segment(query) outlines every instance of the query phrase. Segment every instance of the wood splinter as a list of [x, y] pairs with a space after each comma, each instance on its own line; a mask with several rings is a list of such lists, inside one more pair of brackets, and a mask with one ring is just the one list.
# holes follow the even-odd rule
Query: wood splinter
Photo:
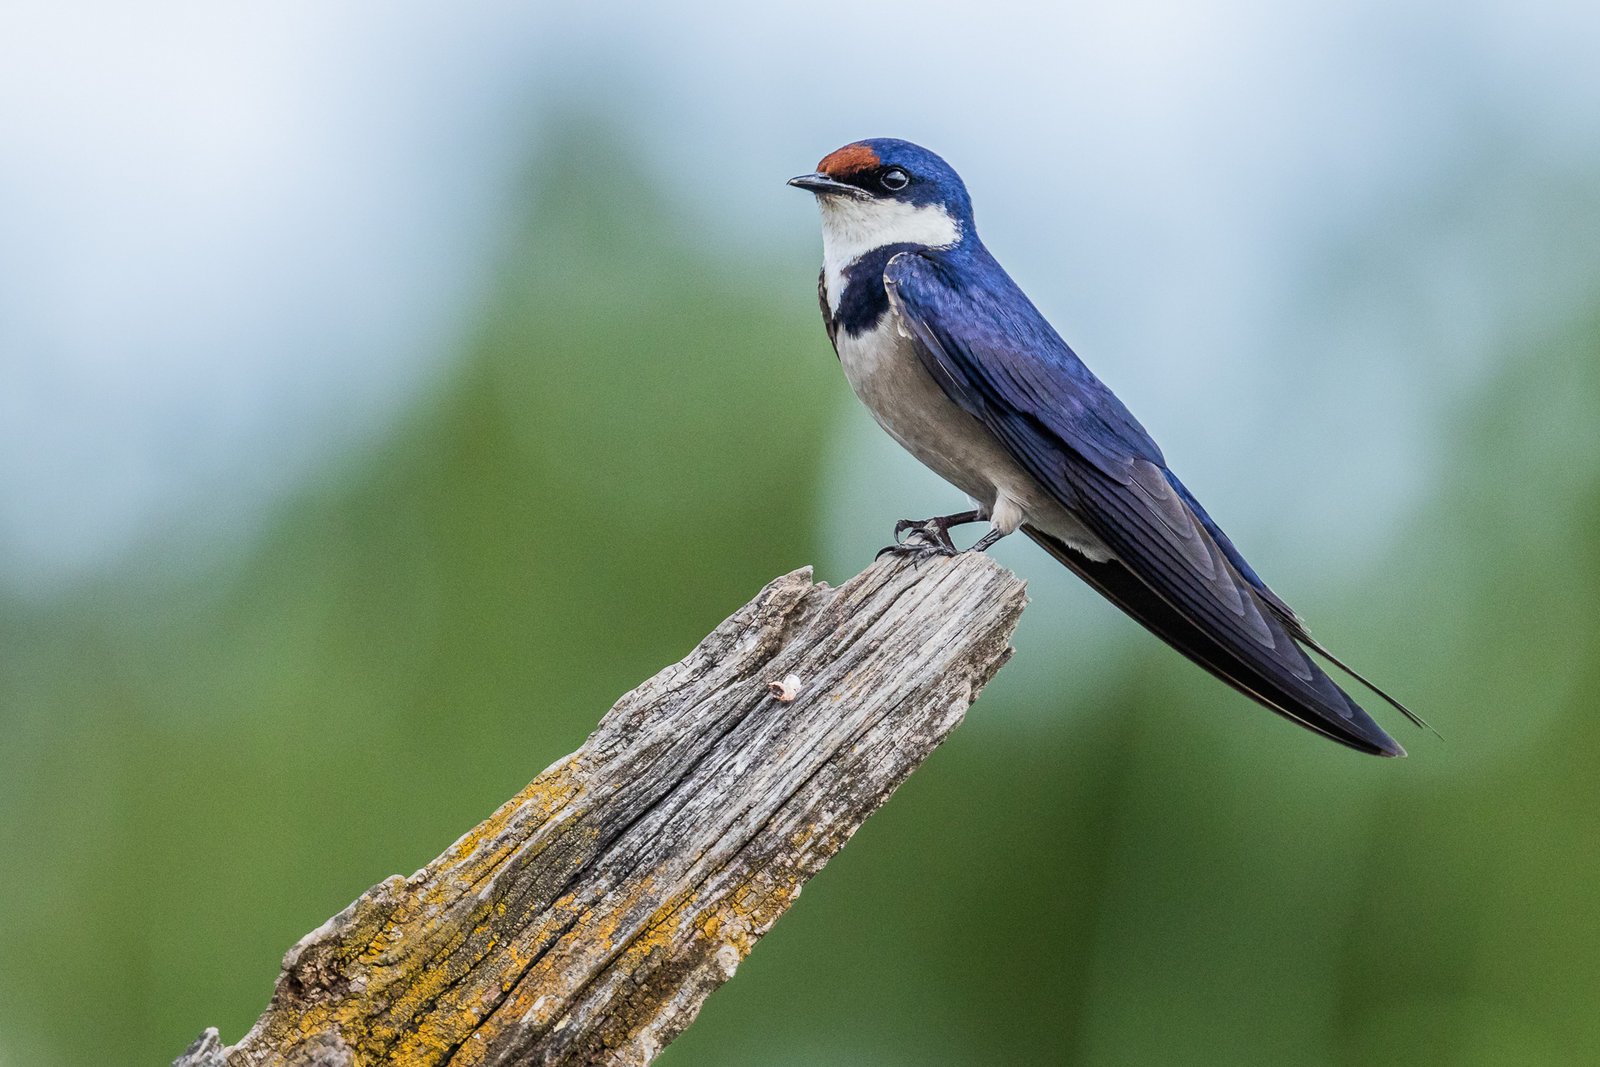
[[772, 696], [781, 703], [792, 703], [799, 694], [802, 687], [802, 682], [799, 675], [791, 672], [779, 680], [769, 681], [767, 685]]

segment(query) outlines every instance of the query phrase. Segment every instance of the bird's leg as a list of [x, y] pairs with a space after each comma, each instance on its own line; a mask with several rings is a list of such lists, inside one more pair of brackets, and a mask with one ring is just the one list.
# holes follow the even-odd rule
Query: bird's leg
[[981, 553], [986, 551], [1010, 532], [999, 527], [993, 527], [978, 540], [974, 543], [968, 551]]
[[955, 547], [948, 533], [952, 528], [986, 520], [987, 516], [982, 510], [974, 509], [968, 511], [921, 520], [902, 519], [895, 524], [894, 533], [896, 543], [902, 543], [907, 533], [922, 537], [927, 542], [954, 551]]
[[949, 534], [951, 528], [984, 520], [986, 516], [981, 509], [921, 520], [901, 519], [894, 528], [895, 542], [877, 553], [877, 559], [885, 555], [922, 555], [926, 554], [955, 555], [958, 551]]

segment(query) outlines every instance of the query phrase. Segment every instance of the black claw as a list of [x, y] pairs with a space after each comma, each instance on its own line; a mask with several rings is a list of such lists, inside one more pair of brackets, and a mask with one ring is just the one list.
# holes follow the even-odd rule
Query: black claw
[[937, 516], [924, 520], [902, 519], [897, 523], [893, 532], [897, 543], [904, 541], [903, 535], [909, 533], [919, 537], [926, 542], [946, 548], [953, 553], [956, 549], [949, 532], [952, 527], [977, 521], [977, 511], [946, 516]]
[[922, 558], [932, 555], [953, 556], [959, 553], [948, 531], [953, 527], [983, 520], [983, 513], [974, 511], [934, 517], [925, 520], [901, 519], [894, 526], [894, 543], [879, 551], [875, 559], [888, 555], [898, 555]]
[[954, 555], [941, 550], [936, 546], [914, 545], [898, 545], [896, 546], [887, 546], [875, 556], [875, 562], [885, 557], [907, 560], [915, 569], [926, 560]]
[[896, 542], [903, 540], [903, 535], [909, 532], [914, 531], [930, 536], [946, 535], [950, 525], [945, 523], [942, 516], [928, 519], [901, 519], [896, 523], [893, 532]]
[[953, 556], [958, 554], [958, 550], [952, 545], [923, 540], [901, 541], [881, 548], [875, 556], [875, 561], [889, 555], [910, 558], [914, 560], [935, 556]]

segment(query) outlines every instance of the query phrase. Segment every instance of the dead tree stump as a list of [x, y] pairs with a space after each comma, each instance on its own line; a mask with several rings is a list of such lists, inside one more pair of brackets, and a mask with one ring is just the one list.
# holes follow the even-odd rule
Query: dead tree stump
[[1009, 656], [1008, 641], [1026, 601], [1021, 580], [982, 555], [917, 560], [885, 559], [836, 589], [812, 583], [809, 568], [775, 579], [689, 654], [618, 701], [579, 750], [558, 762], [422, 870], [379, 883], [288, 951], [270, 1006], [238, 1044], [225, 1048], [211, 1029], [176, 1061], [177, 1067], [646, 1064], [685, 1027], [817, 871], [959, 723], [976, 695]]

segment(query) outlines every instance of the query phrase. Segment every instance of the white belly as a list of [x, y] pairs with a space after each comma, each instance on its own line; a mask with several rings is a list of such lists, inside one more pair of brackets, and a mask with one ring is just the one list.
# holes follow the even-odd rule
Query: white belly
[[1098, 559], [1109, 558], [1110, 553], [1090, 532], [1010, 456], [987, 429], [947, 397], [923, 367], [908, 337], [901, 333], [895, 313], [891, 309], [874, 330], [853, 338], [841, 330], [835, 339], [841, 365], [854, 391], [880, 425], [917, 459], [973, 499], [989, 515], [993, 524], [1008, 534], [1024, 523], [1036, 526]]

